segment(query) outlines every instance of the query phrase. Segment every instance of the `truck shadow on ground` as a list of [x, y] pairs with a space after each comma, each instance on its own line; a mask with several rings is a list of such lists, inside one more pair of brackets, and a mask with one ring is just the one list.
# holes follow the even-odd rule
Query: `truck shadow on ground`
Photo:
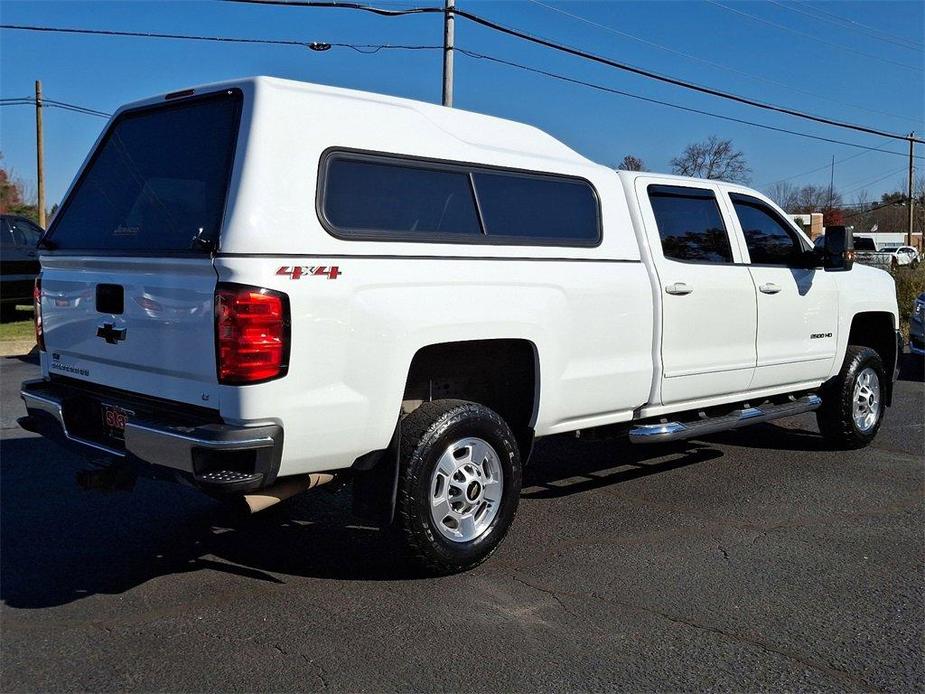
[[[0, 440], [0, 598], [9, 608], [32, 609], [65, 604], [96, 594], [120, 594], [159, 576], [209, 570], [272, 584], [285, 584], [289, 577], [375, 581], [422, 579], [402, 553], [392, 531], [366, 526], [350, 514], [350, 489], [329, 493], [322, 488], [290, 500], [270, 510], [246, 518], [226, 512], [220, 505], [197, 491], [174, 484], [140, 480], [132, 493], [81, 492], [74, 483], [74, 474], [85, 466], [79, 458], [38, 437]], [[623, 440], [578, 441], [566, 435], [539, 441], [535, 457], [525, 472], [523, 498], [543, 502], [723, 458], [715, 443], [797, 450], [823, 450], [822, 438], [813, 432], [770, 425], [750, 427], [747, 440], [738, 431], [714, 436], [708, 440], [669, 445], [634, 446]]]
[[[323, 487], [247, 519], [227, 512], [216, 502], [198, 492], [179, 485], [139, 480], [133, 493], [81, 492], [74, 483], [74, 474], [85, 466], [79, 459], [42, 439], [29, 437], [0, 440], [0, 556], [0, 599], [9, 607], [29, 609], [61, 605], [96, 594], [120, 594], [159, 576], [207, 570], [283, 585], [289, 576], [355, 580], [407, 580], [423, 578], [406, 560], [392, 531], [365, 526], [351, 515], [349, 488], [330, 494]], [[703, 445], [642, 450], [624, 443], [601, 441], [588, 444], [560, 437], [539, 446], [535, 463], [528, 467], [524, 497], [541, 500], [580, 492], [721, 457], [722, 452]], [[560, 481], [578, 477], [582, 483], [563, 485]]]

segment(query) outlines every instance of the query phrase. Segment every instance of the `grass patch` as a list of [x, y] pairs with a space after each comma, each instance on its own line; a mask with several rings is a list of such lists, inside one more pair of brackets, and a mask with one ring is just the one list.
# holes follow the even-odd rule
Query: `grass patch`
[[17, 307], [16, 312], [10, 318], [10, 319], [0, 323], [0, 342], [19, 342], [34, 339], [33, 312], [31, 307], [25, 306]]

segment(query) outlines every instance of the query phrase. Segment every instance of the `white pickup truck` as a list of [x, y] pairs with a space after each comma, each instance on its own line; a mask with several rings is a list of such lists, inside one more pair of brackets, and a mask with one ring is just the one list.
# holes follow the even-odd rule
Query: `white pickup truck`
[[673, 441], [816, 409], [821, 433], [833, 447], [861, 447], [873, 440], [889, 402], [897, 359], [897, 309], [893, 280], [881, 270], [852, 265], [843, 230], [829, 229], [826, 248], [817, 250], [773, 202], [749, 188], [713, 181], [610, 169], [591, 162], [533, 126], [399, 98], [269, 78], [253, 78], [179, 91], [128, 105], [115, 115], [79, 172], [41, 246], [42, 273], [34, 291], [43, 379], [23, 383], [24, 426], [86, 452], [97, 463], [183, 481], [213, 495], [247, 500], [253, 509], [333, 478], [352, 485], [356, 512], [400, 527], [413, 555], [433, 572], [461, 571], [482, 562], [503, 540], [517, 509], [522, 473], [535, 438], [578, 431], [624, 434], [637, 444]]

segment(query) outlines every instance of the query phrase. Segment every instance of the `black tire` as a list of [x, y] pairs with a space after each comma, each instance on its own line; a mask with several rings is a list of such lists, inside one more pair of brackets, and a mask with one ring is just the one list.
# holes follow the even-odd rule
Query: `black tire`
[[[401, 422], [401, 460], [397, 502], [398, 520], [403, 537], [415, 561], [429, 573], [444, 574], [466, 571], [485, 561], [501, 543], [513, 521], [518, 506], [522, 480], [521, 460], [515, 438], [506, 422], [492, 410], [477, 403], [458, 400], [439, 400], [424, 403]], [[503, 483], [496, 515], [484, 531], [471, 541], [453, 541], [444, 536], [436, 526], [430, 511], [432, 476], [442, 454], [455, 442], [468, 437], [478, 438], [488, 443], [495, 451], [499, 460]]]
[[[824, 404], [817, 410], [817, 421], [821, 434], [835, 448], [846, 450], [864, 448], [875, 438], [883, 419], [885, 408], [883, 401], [884, 390], [887, 386], [887, 376], [882, 360], [876, 351], [867, 347], [849, 345], [843, 365], [838, 375], [827, 384], [821, 395]], [[863, 430], [855, 423], [853, 412], [854, 387], [859, 374], [867, 368], [873, 369], [879, 380], [880, 397], [879, 408], [876, 420], [870, 428]]]

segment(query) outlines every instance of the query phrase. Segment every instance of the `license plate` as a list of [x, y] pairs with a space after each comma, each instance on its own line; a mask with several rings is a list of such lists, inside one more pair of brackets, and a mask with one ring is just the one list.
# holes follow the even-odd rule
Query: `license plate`
[[127, 419], [135, 413], [115, 405], [101, 404], [102, 423], [104, 427], [114, 434], [121, 435], [124, 431]]

